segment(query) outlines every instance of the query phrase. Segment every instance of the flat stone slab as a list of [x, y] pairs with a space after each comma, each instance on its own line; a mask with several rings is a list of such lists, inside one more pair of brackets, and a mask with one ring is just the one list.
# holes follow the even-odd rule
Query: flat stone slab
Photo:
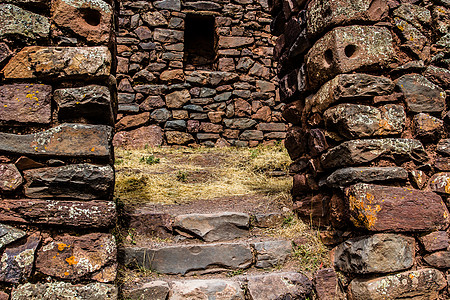
[[335, 267], [341, 271], [347, 273], [361, 274], [380, 273], [386, 273], [399, 271], [407, 269], [413, 265], [415, 253], [415, 242], [414, 238], [393, 234], [376, 234], [371, 236], [367, 236], [349, 239], [332, 250], [332, 254]]
[[450, 240], [448, 235], [446, 231], [436, 231], [422, 236], [418, 236], [421, 243], [427, 252], [432, 252], [440, 250], [444, 250], [448, 248], [450, 244]]
[[370, 279], [355, 279], [351, 282], [349, 287], [350, 293], [353, 299], [364, 300], [404, 299], [438, 299], [438, 292], [448, 285], [444, 276], [440, 271], [433, 269], [421, 269], [414, 271], [409, 271], [392, 275]]
[[244, 292], [238, 283], [230, 280], [214, 279], [207, 280], [193, 280], [175, 281], [171, 282], [172, 291], [171, 292], [170, 300], [200, 299], [242, 300], [245, 300]]
[[48, 130], [32, 134], [18, 135], [6, 133], [0, 133], [0, 153], [16, 155], [22, 155], [51, 157], [68, 157], [91, 158], [110, 158], [112, 154], [111, 144], [113, 128], [109, 126], [101, 125], [87, 125], [79, 124], [65, 123]]
[[118, 287], [112, 284], [96, 283], [82, 284], [74, 285], [67, 282], [53, 282], [51, 283], [39, 283], [35, 284], [27, 283], [14, 288], [11, 295], [11, 299], [18, 300], [22, 300], [39, 299], [46, 300], [59, 299], [63, 300], [76, 299], [103, 300], [118, 300]]
[[5, 224], [0, 224], [0, 249], [13, 242], [20, 239], [26, 235], [26, 231], [25, 233], [24, 231]]
[[311, 281], [304, 274], [293, 272], [288, 272], [284, 273], [272, 273], [263, 275], [249, 276], [247, 278], [248, 288], [248, 292], [253, 300], [267, 300], [290, 299], [304, 299], [312, 292], [313, 286]]
[[48, 85], [38, 84], [12, 84], [0, 86], [0, 122], [5, 123], [28, 123], [49, 124], [51, 120], [51, 99], [52, 87]]
[[345, 193], [349, 204], [351, 219], [355, 226], [372, 231], [382, 231], [399, 232], [430, 231], [444, 229], [449, 225], [449, 213], [446, 206], [439, 195], [432, 192], [412, 189], [359, 183], [346, 189]]
[[421, 142], [417, 140], [396, 138], [389, 138], [385, 139], [375, 139], [353, 140], [344, 142], [330, 150], [321, 156], [322, 166], [325, 168], [332, 168], [356, 165], [370, 162], [378, 158], [389, 158], [397, 162], [401, 162], [411, 160], [422, 163], [428, 160], [428, 156]]
[[0, 38], [10, 37], [21, 38], [28, 38], [34, 40], [48, 38], [50, 31], [50, 22], [48, 18], [31, 12], [11, 4], [0, 4], [0, 24], [3, 24], [0, 28]]
[[3, 199], [0, 203], [0, 222], [14, 222], [26, 224], [42, 224], [49, 225], [72, 226], [79, 228], [111, 228], [115, 226], [116, 217], [116, 206], [114, 201], [107, 201], [101, 200], [95, 201], [66, 201], [35, 199]]
[[424, 258], [425, 262], [431, 266], [442, 269], [446, 269], [450, 267], [450, 251], [440, 251], [424, 256]]
[[52, 47], [30, 46], [22, 49], [19, 53], [12, 57], [2, 71], [6, 79], [33, 79], [37, 78], [41, 79], [48, 78], [60, 79], [67, 78], [85, 78], [105, 77], [110, 75], [112, 58], [108, 48], [103, 46], [95, 47]]
[[102, 166], [84, 163], [84, 164], [67, 165], [59, 167], [52, 167], [32, 169], [23, 171], [26, 182], [24, 189], [24, 193], [27, 197], [34, 198], [70, 198], [83, 200], [104, 199], [110, 199], [114, 185], [114, 169], [109, 165]]
[[125, 299], [134, 300], [150, 299], [157, 300], [166, 300], [170, 290], [169, 284], [165, 281], [157, 280], [158, 281], [153, 281], [145, 283], [137, 287], [126, 287], [126, 286], [122, 288], [122, 292]]
[[250, 217], [248, 214], [231, 212], [223, 212], [225, 213], [205, 214], [197, 214], [179, 215], [175, 217], [173, 227], [178, 230], [185, 232], [208, 242], [230, 240], [248, 235]]
[[285, 262], [288, 257], [292, 252], [292, 242], [285, 240], [279, 240], [277, 241], [269, 241], [254, 243], [253, 246], [256, 251], [256, 260], [255, 267], [260, 268], [270, 268], [280, 266]]
[[408, 172], [404, 169], [400, 167], [350, 167], [348, 168], [338, 169], [328, 176], [325, 182], [328, 186], [336, 188], [342, 187], [361, 182], [368, 183], [384, 181], [404, 181], [408, 179]]
[[129, 247], [123, 248], [119, 253], [122, 263], [127, 266], [135, 266], [142, 267], [166, 274], [181, 274], [185, 275], [211, 273], [214, 272], [247, 268], [251, 265], [253, 257], [251, 249], [248, 245], [241, 243], [229, 243], [225, 244], [220, 244], [172, 246], [156, 249]]

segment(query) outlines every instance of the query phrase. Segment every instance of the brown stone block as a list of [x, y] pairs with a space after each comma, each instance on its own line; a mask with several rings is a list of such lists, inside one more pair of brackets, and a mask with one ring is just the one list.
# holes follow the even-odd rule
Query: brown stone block
[[145, 147], [146, 145], [151, 146], [158, 146], [162, 145], [163, 141], [163, 133], [161, 127], [156, 125], [150, 125], [152, 126], [141, 127], [137, 129], [129, 131], [123, 131], [118, 133], [114, 135], [113, 143], [114, 147], [122, 147], [128, 149], [137, 149]]

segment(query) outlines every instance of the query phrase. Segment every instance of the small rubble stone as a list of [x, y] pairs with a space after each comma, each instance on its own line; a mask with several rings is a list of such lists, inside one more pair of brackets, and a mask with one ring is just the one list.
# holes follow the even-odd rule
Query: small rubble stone
[[7, 44], [2, 42], [1, 44], [0, 42], [0, 65], [2, 65], [4, 61], [5, 61], [10, 57], [11, 57], [13, 53], [12, 52], [9, 48]]
[[442, 269], [446, 269], [450, 267], [450, 251], [440, 251], [429, 254], [422, 258], [426, 261], [425, 262], [434, 267]]
[[134, 130], [128, 131], [123, 131], [118, 133], [114, 136], [113, 143], [114, 147], [122, 147], [128, 149], [135, 149], [142, 148], [147, 145], [150, 146], [158, 146], [162, 145], [163, 141], [163, 133], [161, 127], [154, 125], [146, 126]]
[[14, 164], [0, 164], [0, 191], [3, 192], [12, 192], [16, 190], [22, 185], [23, 181], [22, 175]]
[[51, 283], [38, 283], [34, 284], [30, 283], [25, 283], [14, 288], [11, 295], [11, 299], [18, 300], [40, 299], [45, 300], [58, 299], [62, 299], [66, 300], [71, 299], [81, 299], [104, 300], [118, 300], [118, 293], [117, 286], [111, 284], [97, 283], [80, 284], [76, 285], [66, 282], [53, 282]]
[[450, 139], [443, 139], [439, 141], [436, 148], [436, 151], [447, 156], [450, 156]]
[[439, 119], [424, 113], [420, 113], [415, 115], [413, 119], [413, 126], [416, 138], [426, 141], [430, 142], [438, 140], [444, 133], [444, 122]]
[[235, 300], [245, 300], [244, 292], [238, 283], [230, 280], [214, 279], [209, 279], [207, 280], [193, 280], [175, 281], [171, 282], [172, 292], [170, 299], [174, 300], [195, 299], [212, 299]]
[[427, 252], [433, 252], [441, 250], [444, 250], [448, 248], [450, 244], [449, 243], [450, 241], [447, 232], [443, 231], [436, 231], [419, 237], [419, 239], [422, 244]]
[[429, 188], [433, 191], [437, 193], [444, 194], [450, 194], [450, 173], [444, 172], [440, 172], [442, 173], [437, 173], [432, 176], [429, 181]]
[[338, 284], [337, 274], [335, 272], [333, 268], [329, 268], [325, 269], [321, 269], [317, 271], [314, 275], [314, 280], [316, 293], [319, 300], [323, 300], [336, 299], [336, 300], [345, 299], [345, 296]]
[[0, 224], [0, 249], [2, 249], [7, 245], [20, 239], [25, 236], [27, 235], [24, 231], [8, 225], [2, 224]]
[[168, 144], [174, 144], [183, 145], [188, 144], [195, 141], [194, 137], [191, 134], [183, 132], [175, 131], [166, 131], [165, 134], [167, 141]]
[[418, 170], [414, 170], [410, 172], [410, 176], [409, 176], [412, 183], [415, 187], [419, 189], [423, 189], [427, 183], [428, 182], [428, 178], [424, 171]]
[[191, 98], [190, 94], [188, 90], [184, 90], [182, 91], [177, 91], [170, 94], [166, 95], [166, 101], [167, 107], [172, 108], [180, 108], [188, 102], [189, 102]]
[[285, 262], [287, 258], [292, 252], [292, 241], [266, 241], [264, 242], [258, 242], [253, 245], [256, 251], [256, 260], [255, 267], [260, 268], [270, 268], [280, 266]]
[[129, 288], [125, 286], [122, 291], [125, 299], [134, 300], [148, 299], [159, 300], [166, 300], [170, 290], [168, 282], [157, 280], [159, 281], [153, 281], [145, 283], [137, 287]]

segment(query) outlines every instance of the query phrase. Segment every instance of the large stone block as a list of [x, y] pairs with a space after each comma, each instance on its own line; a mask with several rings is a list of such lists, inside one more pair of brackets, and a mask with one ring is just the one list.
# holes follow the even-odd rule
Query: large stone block
[[220, 36], [219, 43], [219, 47], [225, 49], [241, 47], [248, 46], [254, 43], [254, 38], [250, 37], [235, 36], [231, 37], [224, 36]]
[[5, 123], [29, 123], [48, 124], [51, 120], [51, 97], [52, 87], [48, 85], [34, 84], [13, 84], [0, 86], [0, 122]]
[[384, 68], [388, 66], [395, 56], [392, 36], [388, 29], [383, 27], [367, 26], [350, 26], [336, 28], [329, 32], [315, 43], [306, 56], [306, 65], [311, 87], [317, 87], [338, 74], [354, 71], [377, 69]]
[[62, 157], [97, 158], [111, 158], [111, 144], [113, 128], [105, 125], [88, 125], [66, 123], [45, 131], [32, 134], [19, 135], [4, 133], [0, 133], [0, 153], [7, 153], [17, 155], [23, 155], [49, 157], [50, 156]]
[[309, 97], [305, 99], [305, 112], [321, 113], [337, 102], [347, 101], [350, 102], [356, 99], [390, 94], [394, 91], [395, 83], [388, 78], [364, 74], [340, 74], [323, 85], [313, 97]]
[[392, 234], [376, 234], [371, 236], [367, 236], [350, 239], [341, 244], [334, 249], [332, 253], [333, 258], [333, 262], [336, 268], [346, 273], [364, 274], [377, 273], [385, 273], [394, 272], [407, 269], [413, 265], [415, 252], [415, 242], [414, 238]]
[[414, 231], [430, 231], [444, 229], [449, 225], [449, 213], [445, 205], [440, 196], [432, 192], [403, 188], [359, 183], [345, 190], [347, 198], [352, 222], [358, 227], [373, 231], [405, 232]]
[[88, 42], [96, 44], [104, 44], [108, 43], [113, 29], [112, 23], [113, 9], [108, 3], [102, 0], [57, 0], [52, 1], [51, 12], [53, 22], [61, 28], [68, 29], [78, 35], [86, 39]]
[[360, 182], [369, 183], [387, 181], [385, 182], [400, 181], [406, 181], [408, 178], [408, 173], [405, 169], [398, 167], [352, 167], [348, 168], [339, 169], [334, 172], [328, 177], [324, 183], [331, 187], [337, 188], [346, 186]]
[[66, 282], [53, 282], [51, 283], [35, 283], [37, 284], [28, 283], [20, 285], [14, 288], [12, 292], [11, 299], [18, 300], [40, 299], [44, 300], [59, 299], [63, 300], [76, 299], [105, 300], [118, 300], [118, 291], [117, 286], [111, 284], [95, 283], [73, 285], [73, 284]]
[[238, 282], [230, 281], [232, 280], [212, 279], [206, 280], [194, 280], [174, 281], [171, 283], [172, 289], [172, 293], [170, 297], [171, 300], [198, 299], [245, 300], [244, 293]]
[[52, 276], [60, 279], [75, 280], [83, 278], [90, 278], [100, 282], [111, 282], [115, 280], [116, 274], [116, 259], [117, 251], [114, 237], [110, 234], [98, 233], [92, 233], [79, 236], [64, 235], [55, 237], [52, 241], [45, 243], [38, 251], [36, 262], [36, 270], [46, 275]]
[[25, 10], [17, 6], [9, 4], [0, 4], [0, 24], [3, 24], [0, 28], [0, 38], [10, 37], [19, 38], [26, 38], [35, 40], [48, 38], [50, 30], [50, 22], [48, 18]]
[[405, 125], [406, 115], [402, 106], [398, 105], [390, 104], [377, 108], [369, 106], [352, 104], [341, 104], [325, 111], [324, 116], [325, 124], [328, 130], [337, 132], [341, 135], [349, 139], [359, 138], [363, 137], [380, 136], [399, 134], [402, 132]]
[[33, 199], [3, 199], [0, 203], [0, 222], [12, 222], [28, 224], [56, 225], [59, 226], [71, 226], [79, 228], [110, 228], [115, 226], [116, 216], [116, 207], [114, 201], [104, 201], [100, 200], [92, 201], [64, 201]]
[[48, 47], [32, 46], [23, 48], [19, 53], [12, 57], [2, 71], [6, 79], [32, 79], [37, 78], [41, 79], [48, 78], [58, 79], [67, 78], [83, 78], [81, 79], [100, 77], [105, 77], [110, 74], [112, 57], [107, 47]]
[[411, 160], [422, 163], [428, 160], [428, 156], [421, 142], [417, 140], [409, 139], [402, 139], [388, 138], [386, 139], [376, 139], [354, 140], [344, 142], [337, 146], [329, 150], [321, 157], [322, 164], [324, 168], [331, 168], [356, 165], [370, 162], [378, 158], [389, 158], [396, 162]]
[[373, 300], [396, 299], [404, 299], [431, 300], [438, 299], [438, 292], [448, 285], [445, 277], [440, 271], [433, 269], [419, 269], [419, 270], [400, 273], [372, 279], [355, 279], [351, 282], [349, 287], [350, 295], [350, 299], [355, 300]]

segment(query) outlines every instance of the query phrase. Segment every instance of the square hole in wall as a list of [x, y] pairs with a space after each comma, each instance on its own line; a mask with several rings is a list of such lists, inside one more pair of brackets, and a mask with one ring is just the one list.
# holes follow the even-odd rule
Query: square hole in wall
[[216, 57], [216, 51], [217, 39], [215, 29], [215, 17], [210, 15], [194, 14], [191, 13], [186, 15], [185, 21], [184, 44], [184, 52], [185, 50], [184, 58], [185, 66], [189, 65], [211, 67]]

